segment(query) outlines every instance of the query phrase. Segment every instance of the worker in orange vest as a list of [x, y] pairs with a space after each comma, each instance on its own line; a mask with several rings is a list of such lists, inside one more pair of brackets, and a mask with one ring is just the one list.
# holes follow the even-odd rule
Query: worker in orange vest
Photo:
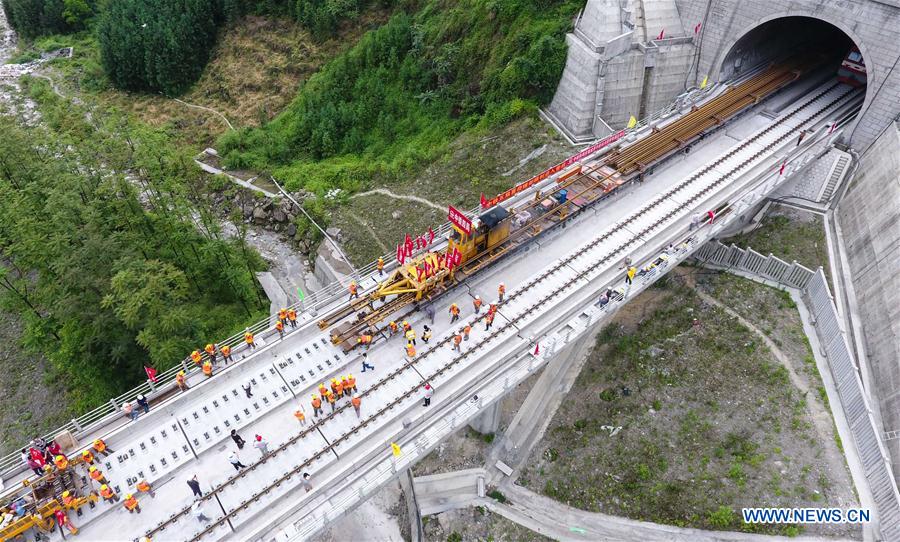
[[349, 396], [351, 392], [348, 381], [347, 376], [341, 376], [340, 379], [341, 386], [344, 392], [344, 394]]
[[337, 399], [342, 398], [343, 394], [343, 389], [342, 385], [336, 378], [332, 378], [331, 383], [331, 390], [335, 395]]
[[206, 345], [204, 349], [205, 351], [208, 355], [213, 363], [217, 362], [216, 361], [216, 346], [211, 343]]
[[124, 507], [131, 513], [137, 512], [139, 514], [141, 511], [138, 501], [131, 493], [125, 495], [125, 499], [123, 503]]
[[61, 454], [54, 457], [54, 463], [56, 467], [59, 471], [64, 471], [68, 466], [68, 460], [66, 456]]
[[493, 323], [495, 315], [495, 313], [491, 312], [490, 312], [486, 315], [485, 320], [485, 325], [486, 323], [485, 331], [488, 331], [491, 327]]
[[453, 337], [453, 350], [457, 351], [461, 351], [461, 349], [460, 345], [462, 341], [462, 336], [460, 332], [457, 332]]
[[406, 331], [405, 336], [408, 342], [414, 344], [412, 345], [416, 345], [416, 335], [415, 331], [411, 328]]
[[228, 344], [220, 346], [220, 350], [223, 356], [223, 359], [226, 364], [229, 362], [233, 362], [233, 359], [231, 355], [231, 348]]
[[196, 363], [194, 364], [200, 365], [202, 362], [202, 354], [198, 351], [200, 350], [193, 350], [190, 355], [191, 359]]
[[360, 418], [360, 412], [361, 400], [358, 395], [353, 395], [352, 400], [351, 398], [351, 403], [355, 411], [358, 418]]
[[382, 257], [379, 257], [377, 261], [377, 268], [380, 275], [383, 275], [383, 271], [385, 263]]
[[65, 527], [73, 534], [77, 534], [78, 530], [71, 522], [68, 517], [65, 511], [61, 508], [54, 512], [54, 515], [60, 528]]
[[183, 371], [179, 371], [176, 376], [175, 381], [176, 385], [181, 391], [185, 391], [189, 388], [186, 382], [186, 373]]
[[403, 327], [404, 332], [407, 332], [411, 330], [412, 328], [411, 324], [407, 321], [403, 321], [402, 325]]
[[113, 450], [109, 449], [106, 444], [102, 439], [98, 438], [93, 441], [92, 446], [95, 452], [103, 454], [105, 456], [109, 456]]
[[98, 483], [102, 485], [104, 484], [108, 484], [108, 481], [102, 472], [95, 466], [91, 466], [89, 469], [89, 475], [91, 479]]
[[89, 450], [85, 449], [86, 450], [83, 450], [81, 455], [82, 459], [83, 462], [89, 465], [93, 465], [94, 460], [94, 456], [93, 455]]
[[451, 315], [451, 324], [455, 322], [455, 321], [459, 319], [460, 311], [459, 307], [454, 303], [450, 305], [449, 311]]
[[501, 282], [498, 287], [498, 300], [499, 302], [503, 302], [504, 294], [505, 296], [506, 289], [505, 285]]
[[336, 399], [335, 394], [328, 390], [326, 396], [327, 400], [332, 408], [332, 412], [334, 412], [336, 407], [335, 408], [335, 403]]
[[408, 342], [406, 346], [406, 353], [408, 357], [412, 358], [416, 355], [416, 351], [414, 346], [412, 342]]
[[497, 305], [493, 303], [492, 302], [489, 306], [489, 313], [494, 314], [496, 314], [497, 310]]
[[292, 328], [296, 328], [297, 312], [293, 309], [289, 309], [287, 313], [289, 323]]
[[281, 340], [282, 339], [284, 338], [284, 325], [282, 321], [278, 320], [275, 325], [275, 328], [278, 332]]
[[204, 362], [202, 366], [202, 371], [205, 376], [210, 377], [213, 375], [213, 368], [212, 363], [208, 360]]
[[77, 497], [73, 496], [72, 491], [66, 490], [61, 494], [62, 499], [62, 503], [65, 508], [74, 509], [78, 516], [82, 516], [81, 506], [78, 503]]
[[326, 399], [327, 392], [327, 388], [324, 383], [320, 383], [318, 390], [322, 400]]
[[305, 415], [302, 410], [297, 409], [294, 413], [295, 418], [300, 422], [301, 426], [305, 426]]
[[256, 348], [254, 336], [249, 330], [249, 328], [248, 327], [245, 331], [244, 336], [246, 344], [251, 348], [254, 349]]
[[348, 301], [353, 299], [354, 297], [358, 298], [359, 296], [357, 283], [355, 281], [351, 281], [349, 288], [350, 297], [349, 297]]
[[364, 345], [368, 349], [372, 342], [374, 336], [367, 334], [362, 334], [357, 340], [357, 345]]
[[278, 317], [280, 321], [285, 322], [286, 322], [287, 318], [287, 309], [285, 308], [281, 308], [278, 313]]
[[482, 303], [483, 303], [479, 295], [476, 295], [473, 301], [473, 305], [475, 314], [479, 314]]
[[155, 498], [155, 493], [152, 489], [152, 487], [147, 480], [142, 480], [136, 484], [136, 488], [139, 492], [146, 493], [152, 498]]
[[322, 412], [321, 406], [322, 404], [320, 397], [314, 394], [313, 393], [311, 402], [314, 412], [314, 416], [318, 417]]
[[466, 325], [463, 329], [464, 340], [467, 341], [469, 340], [469, 336], [472, 329], [470, 325], [466, 323]]
[[103, 484], [100, 488], [100, 496], [105, 500], [111, 502], [115, 502], [119, 501], [119, 497], [107, 484]]
[[348, 374], [347, 379], [347, 385], [345, 386], [345, 390], [349, 389], [352, 393], [356, 393], [358, 391], [356, 385], [356, 380], [354, 376], [352, 374]]
[[389, 324], [389, 329], [391, 337], [392, 336], [399, 330], [398, 325], [395, 321], [391, 321]]

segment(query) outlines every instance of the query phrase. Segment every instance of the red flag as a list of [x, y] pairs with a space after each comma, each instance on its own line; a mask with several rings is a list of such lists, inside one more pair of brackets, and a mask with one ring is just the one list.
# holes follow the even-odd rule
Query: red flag
[[698, 34], [702, 26], [702, 22], [696, 24], [694, 28], [694, 33], [697, 34]]
[[487, 206], [487, 200], [484, 195], [485, 194], [481, 193], [480, 204], [482, 208], [488, 207]]
[[147, 367], [145, 366], [144, 368], [149, 380], [154, 383], [157, 383], [157, 370], [151, 367]]
[[657, 38], [657, 40], [661, 40], [664, 39], [665, 33], [665, 29], [662, 29]]
[[782, 175], [785, 169], [786, 165], [786, 161], [784, 162], [783, 162], [781, 166], [779, 171], [779, 175]]
[[535, 356], [539, 355], [539, 343], [536, 343], [536, 346], [533, 355]]
[[837, 123], [836, 121], [832, 123], [828, 132], [828, 134], [831, 134], [835, 130]]

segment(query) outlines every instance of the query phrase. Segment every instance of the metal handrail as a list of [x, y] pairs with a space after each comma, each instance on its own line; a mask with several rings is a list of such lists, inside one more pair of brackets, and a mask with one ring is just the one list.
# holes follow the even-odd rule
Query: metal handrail
[[[175, 378], [179, 371], [185, 371], [189, 377], [198, 373], [201, 369], [187, 356], [177, 364], [157, 374], [157, 383], [147, 381], [76, 418], [42, 437], [49, 441], [60, 433], [68, 431], [77, 436], [89, 433], [123, 415], [121, 405], [128, 401], [133, 401], [137, 395], [144, 394], [151, 401], [176, 387]], [[299, 313], [309, 312], [314, 317], [319, 310], [347, 293], [347, 285], [344, 281], [336, 280], [319, 290], [308, 295], [304, 299], [285, 308], [295, 310]], [[670, 105], [641, 120], [631, 131], [637, 131], [664, 117], [668, 116], [687, 105], [694, 103], [713, 90], [716, 85], [711, 85], [705, 89], [694, 89], [681, 95]], [[14, 451], [0, 459], [0, 476], [4, 477], [27, 469], [18, 452]], [[246, 328], [250, 333], [264, 337], [274, 335], [274, 318], [271, 316]], [[243, 330], [223, 340], [213, 343], [219, 346], [229, 345], [234, 355], [246, 349]], [[377, 272], [377, 260], [353, 271], [351, 278], [362, 284], [364, 278], [373, 278]], [[385, 271], [389, 271], [399, 265], [393, 252], [381, 256], [385, 262]], [[435, 229], [436, 238], [447, 236], [452, 226], [448, 220]], [[477, 215], [481, 210], [479, 204], [468, 211], [469, 216]], [[423, 253], [428, 249], [424, 248], [413, 252], [413, 256]], [[206, 352], [201, 350], [202, 361], [208, 359]], [[605, 151], [608, 147], [597, 151]]]

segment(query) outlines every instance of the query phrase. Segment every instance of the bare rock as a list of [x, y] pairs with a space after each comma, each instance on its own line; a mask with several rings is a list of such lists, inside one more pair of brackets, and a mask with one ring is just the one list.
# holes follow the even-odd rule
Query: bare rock
[[253, 209], [252, 216], [254, 221], [260, 224], [265, 223], [268, 219], [268, 215], [263, 207], [257, 207]]
[[398, 211], [393, 211], [391, 215], [393, 219], [400, 219], [401, 215], [402, 214]]
[[296, 235], [297, 231], [297, 227], [294, 223], [290, 223], [287, 227], [285, 232], [289, 237], [293, 237]]
[[332, 227], [326, 228], [326, 234], [333, 239], [337, 241], [341, 241], [342, 232], [340, 228]]
[[280, 208], [275, 210], [273, 214], [273, 218], [276, 222], [281, 223], [283, 223], [287, 221], [287, 215]]

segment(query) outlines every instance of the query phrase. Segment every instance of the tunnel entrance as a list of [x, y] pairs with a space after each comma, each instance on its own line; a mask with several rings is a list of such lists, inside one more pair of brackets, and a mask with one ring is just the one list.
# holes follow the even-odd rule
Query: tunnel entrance
[[723, 60], [719, 77], [719, 81], [726, 81], [769, 62], [785, 59], [797, 53], [810, 53], [823, 62], [823, 70], [831, 70], [843, 82], [857, 86], [865, 86], [866, 74], [864, 61], [857, 46], [850, 37], [837, 27], [825, 21], [811, 17], [792, 16], [774, 19], [752, 29], [736, 41]]

